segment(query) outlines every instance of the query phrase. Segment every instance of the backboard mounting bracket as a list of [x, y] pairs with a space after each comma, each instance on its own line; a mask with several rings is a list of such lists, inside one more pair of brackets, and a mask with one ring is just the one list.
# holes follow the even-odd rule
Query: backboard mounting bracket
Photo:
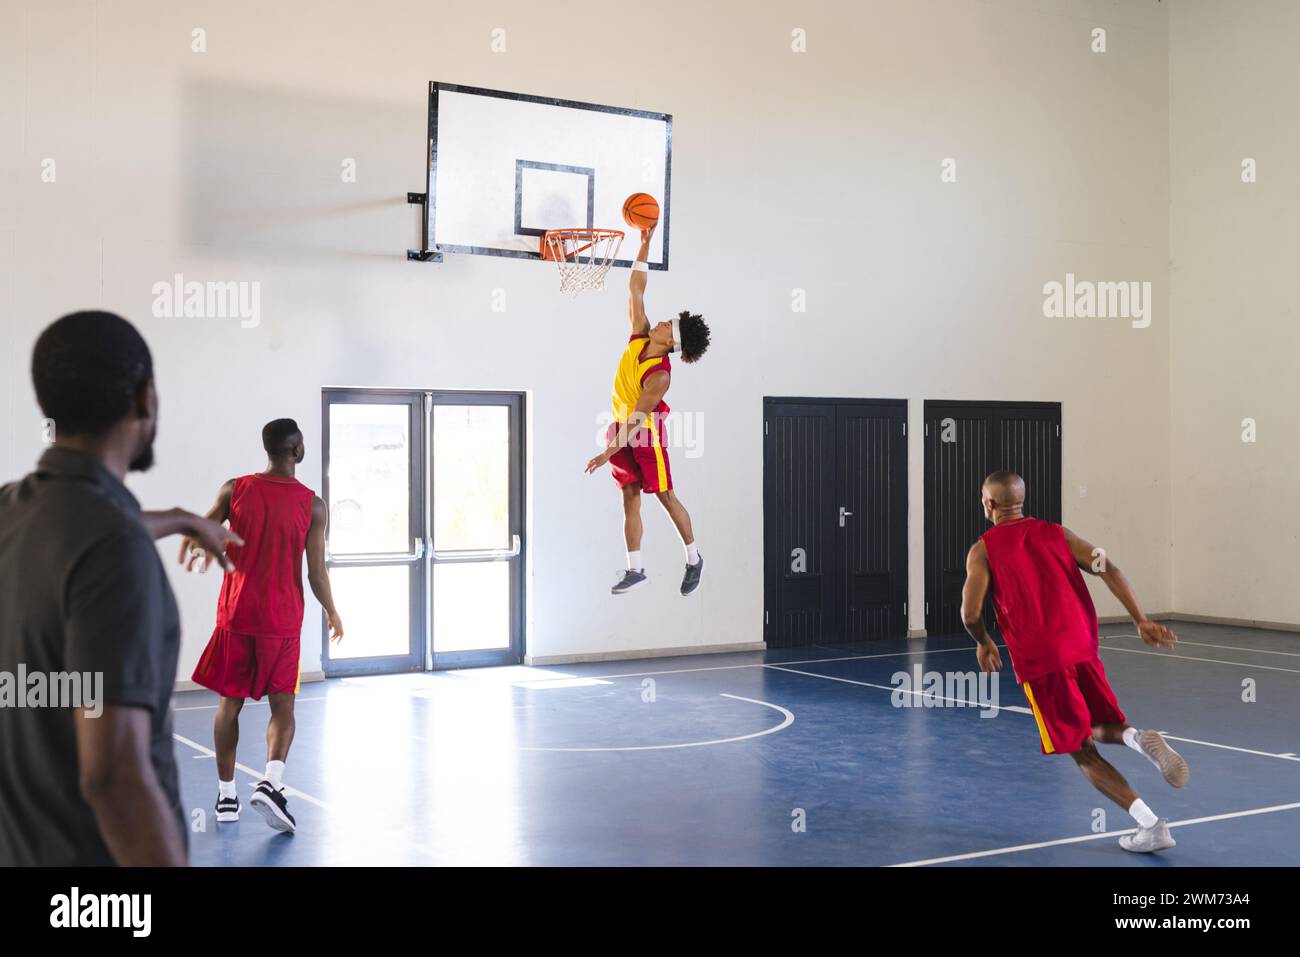
[[[407, 249], [407, 261], [430, 262], [439, 263], [443, 261], [442, 252], [436, 248]], [[423, 206], [427, 205], [427, 193], [408, 191], [406, 198], [407, 204]], [[422, 223], [421, 233], [425, 233], [427, 221], [426, 215], [422, 213], [421, 217]], [[422, 241], [427, 243], [427, 236], [422, 235]]]

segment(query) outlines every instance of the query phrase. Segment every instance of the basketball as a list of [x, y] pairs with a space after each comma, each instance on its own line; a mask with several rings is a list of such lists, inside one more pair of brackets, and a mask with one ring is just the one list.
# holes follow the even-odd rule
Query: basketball
[[623, 218], [629, 226], [639, 229], [647, 229], [656, 225], [659, 218], [659, 204], [654, 197], [646, 193], [635, 193], [628, 197], [623, 205]]

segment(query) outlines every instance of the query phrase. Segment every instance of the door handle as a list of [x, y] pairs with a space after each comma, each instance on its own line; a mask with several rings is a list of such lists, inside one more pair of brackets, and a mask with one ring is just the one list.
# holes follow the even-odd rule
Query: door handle
[[513, 534], [511, 538], [511, 548], [505, 549], [449, 551], [443, 552], [433, 550], [433, 556], [436, 562], [463, 562], [508, 560], [518, 556], [521, 551], [521, 540], [519, 534]]
[[423, 557], [425, 549], [423, 539], [413, 539], [411, 552], [401, 553], [357, 553], [337, 558], [329, 549], [327, 544], [326, 553], [327, 565], [334, 566], [356, 565], [367, 566], [385, 564], [411, 564], [417, 562]]
[[853, 515], [853, 512], [847, 510], [844, 506], [839, 506], [839, 527], [846, 527], [846, 518]]

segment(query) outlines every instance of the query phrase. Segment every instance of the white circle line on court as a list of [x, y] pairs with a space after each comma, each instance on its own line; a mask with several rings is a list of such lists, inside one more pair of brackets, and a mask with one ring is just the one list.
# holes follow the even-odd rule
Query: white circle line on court
[[676, 749], [726, 744], [757, 738], [781, 731], [793, 724], [795, 717], [791, 711], [779, 705], [755, 699], [724, 693], [720, 696], [764, 706], [779, 712], [783, 715], [783, 721], [778, 725], [754, 733], [728, 738], [703, 741], [653, 745], [612, 747], [522, 747], [517, 750], [523, 751], [558, 752], [623, 752]]

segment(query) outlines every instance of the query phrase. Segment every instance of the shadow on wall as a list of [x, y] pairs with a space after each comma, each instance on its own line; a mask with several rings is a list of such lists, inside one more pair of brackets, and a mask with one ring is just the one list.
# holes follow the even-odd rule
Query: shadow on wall
[[408, 104], [344, 98], [285, 88], [245, 85], [204, 79], [188, 82], [184, 92], [184, 225], [186, 240], [232, 258], [261, 258], [270, 248], [281, 256], [404, 259], [406, 248], [418, 246], [419, 209], [406, 204], [406, 190], [423, 190], [422, 156], [425, 144], [426, 106], [423, 88], [415, 86]]

